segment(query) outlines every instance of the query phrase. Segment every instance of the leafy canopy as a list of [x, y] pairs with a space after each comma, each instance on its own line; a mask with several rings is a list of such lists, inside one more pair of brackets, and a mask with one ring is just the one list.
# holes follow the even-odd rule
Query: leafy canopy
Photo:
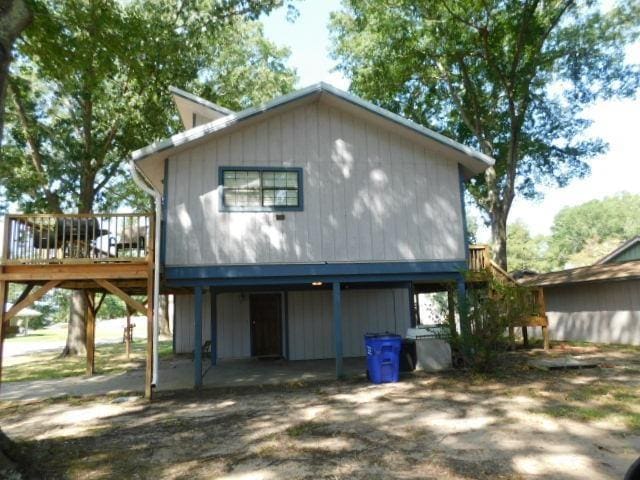
[[580, 266], [592, 263], [611, 251], [621, 243], [640, 234], [640, 195], [627, 193], [617, 195], [599, 200], [593, 200], [577, 206], [564, 208], [555, 216], [549, 243], [549, 254], [556, 268], [563, 268], [568, 264], [574, 266]]
[[0, 184], [6, 199], [25, 211], [73, 211], [114, 210], [124, 205], [136, 208], [148, 207], [147, 201], [132, 184], [125, 161], [133, 150], [177, 131], [180, 127], [168, 90], [170, 84], [210, 95], [212, 100], [231, 108], [242, 108], [292, 90], [296, 74], [284, 64], [290, 52], [264, 39], [261, 23], [251, 20], [283, 2], [274, 0], [252, 1], [217, 1], [177, 2], [166, 0], [97, 1], [67, 0], [40, 0], [33, 2], [34, 21], [17, 47], [9, 89], [6, 136], [0, 168]]
[[539, 272], [543, 272], [590, 265], [612, 251], [624, 242], [640, 235], [640, 194], [621, 193], [601, 200], [594, 200], [575, 206], [563, 208], [555, 217], [551, 229], [551, 234], [547, 236], [540, 235], [532, 236], [525, 223], [519, 220], [508, 224], [508, 255], [510, 270], [530, 269]]
[[495, 158], [496, 166], [472, 181], [468, 191], [488, 217], [499, 262], [506, 266], [506, 222], [515, 195], [538, 197], [540, 184], [563, 186], [572, 178], [586, 175], [589, 171], [587, 160], [605, 151], [603, 141], [584, 135], [590, 121], [580, 117], [584, 107], [599, 99], [632, 96], [640, 84], [640, 68], [625, 62], [625, 46], [638, 38], [640, 27], [640, 2], [622, 1], [606, 12], [595, 0], [431, 0], [425, 3], [406, 0], [344, 0], [342, 11], [332, 14], [333, 53], [338, 62], [338, 69], [351, 79], [351, 90], [384, 107], [437, 130]]
[[536, 272], [545, 272], [551, 269], [550, 261], [547, 255], [547, 239], [543, 236], [532, 236], [527, 227], [522, 221], [518, 220], [508, 225], [507, 232], [507, 247], [508, 263], [510, 271], [525, 270], [532, 270]]

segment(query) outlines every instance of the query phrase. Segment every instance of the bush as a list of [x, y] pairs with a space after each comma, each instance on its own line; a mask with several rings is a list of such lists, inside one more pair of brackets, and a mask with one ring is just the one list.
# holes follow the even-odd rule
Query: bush
[[460, 335], [453, 339], [454, 346], [461, 354], [465, 364], [474, 370], [482, 372], [492, 371], [497, 365], [497, 361], [501, 354], [508, 349], [508, 327], [531, 314], [532, 298], [530, 289], [517, 285], [500, 283], [491, 278], [484, 287], [469, 289], [465, 302], [461, 309], [466, 315], [470, 330], [469, 335]]

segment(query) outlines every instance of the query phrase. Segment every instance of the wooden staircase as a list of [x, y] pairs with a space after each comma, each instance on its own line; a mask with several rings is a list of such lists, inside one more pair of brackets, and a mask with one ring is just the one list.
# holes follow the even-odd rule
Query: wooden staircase
[[[472, 284], [478, 284], [487, 283], [491, 278], [502, 284], [508, 284], [517, 285], [518, 283], [514, 278], [491, 259], [490, 248], [488, 245], [471, 245], [469, 248], [469, 258], [468, 262], [469, 274], [469, 282]], [[546, 310], [543, 289], [539, 287], [529, 287], [530, 293], [530, 311], [519, 320], [508, 326], [511, 348], [515, 350], [515, 328], [520, 327], [522, 330], [524, 345], [528, 346], [528, 338], [527, 327], [541, 327], [542, 331], [544, 347], [545, 351], [549, 349], [549, 342], [548, 319], [546, 315]]]

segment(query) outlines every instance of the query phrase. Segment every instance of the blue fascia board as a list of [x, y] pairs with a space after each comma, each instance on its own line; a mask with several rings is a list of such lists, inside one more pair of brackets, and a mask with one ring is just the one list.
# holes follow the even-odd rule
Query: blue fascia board
[[316, 276], [365, 275], [411, 274], [422, 273], [457, 273], [467, 269], [467, 262], [463, 259], [447, 261], [397, 262], [351, 263], [282, 264], [230, 265], [188, 266], [167, 266], [165, 270], [167, 279], [224, 279], [274, 277]]
[[218, 288], [231, 287], [255, 287], [259, 286], [280, 287], [310, 284], [319, 281], [325, 284], [337, 282], [342, 283], [383, 283], [414, 282], [418, 283], [422, 282], [437, 283], [454, 282], [464, 277], [459, 273], [444, 273], [418, 274], [363, 275], [320, 276], [276, 277], [263, 277], [223, 279], [198, 279], [166, 280], [166, 286], [171, 288], [190, 287], [214, 287]]
[[309, 284], [314, 281], [356, 283], [371, 283], [425, 281], [449, 281], [458, 279], [468, 266], [465, 260], [456, 260], [452, 261], [364, 263], [263, 265], [242, 265], [187, 267], [165, 267], [166, 285], [173, 287], [200, 286], [231, 286], [286, 285]]

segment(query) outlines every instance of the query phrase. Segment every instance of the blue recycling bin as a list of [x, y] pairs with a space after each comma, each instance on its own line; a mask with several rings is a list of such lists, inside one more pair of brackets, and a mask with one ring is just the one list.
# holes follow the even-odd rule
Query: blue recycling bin
[[381, 334], [365, 334], [364, 337], [367, 356], [367, 366], [369, 379], [375, 384], [397, 382], [399, 378], [399, 362], [402, 339], [400, 335], [386, 333]]

